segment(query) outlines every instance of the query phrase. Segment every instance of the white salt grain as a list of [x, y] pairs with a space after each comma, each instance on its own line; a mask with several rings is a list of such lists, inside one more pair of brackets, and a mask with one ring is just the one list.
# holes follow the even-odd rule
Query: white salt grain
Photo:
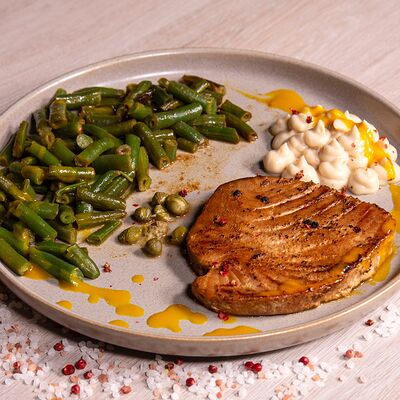
[[350, 360], [348, 361], [347, 361], [345, 365], [347, 367], [345, 368], [352, 369], [356, 366], [355, 365], [354, 361]]

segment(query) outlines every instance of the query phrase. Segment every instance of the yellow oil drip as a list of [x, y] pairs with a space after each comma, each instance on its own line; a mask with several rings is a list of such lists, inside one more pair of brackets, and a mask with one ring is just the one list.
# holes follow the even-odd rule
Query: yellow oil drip
[[379, 145], [373, 139], [375, 134], [371, 129], [364, 121], [357, 123], [347, 118], [343, 111], [336, 109], [327, 110], [323, 107], [319, 105], [315, 106], [311, 106], [307, 105], [303, 98], [295, 91], [288, 89], [279, 89], [263, 94], [250, 94], [240, 90], [238, 92], [247, 97], [253, 99], [270, 107], [280, 109], [289, 113], [295, 110], [301, 113], [309, 114], [313, 117], [312, 122], [312, 127], [316, 125], [321, 119], [327, 128], [331, 127], [335, 120], [339, 120], [350, 130], [355, 124], [360, 132], [361, 137], [364, 143], [364, 150], [365, 156], [368, 160], [368, 166], [381, 162], [387, 173], [388, 180], [395, 179], [395, 171], [393, 163], [388, 153]]
[[[131, 303], [131, 293], [126, 290], [119, 290], [107, 288], [102, 288], [94, 286], [84, 281], [77, 282], [76, 286], [63, 281], [59, 281], [59, 287], [64, 290], [86, 294], [89, 296], [87, 300], [91, 303], [96, 303], [103, 299], [106, 303], [115, 308], [116, 314], [125, 316], [136, 317], [140, 317], [144, 315], [144, 311], [143, 308]], [[43, 280], [47, 280], [53, 278], [40, 268], [36, 266], [33, 266], [32, 270], [27, 272], [24, 277], [32, 279]]]
[[133, 275], [131, 279], [133, 283], [140, 284], [144, 282], [144, 278], [143, 275]]
[[391, 262], [394, 256], [397, 252], [397, 248], [393, 245], [393, 250], [390, 256], [386, 258], [386, 259], [380, 266], [376, 272], [373, 276], [373, 277], [365, 282], [371, 285], [374, 286], [378, 283], [382, 282], [386, 280], [390, 272]]
[[118, 319], [110, 321], [107, 323], [109, 324], [121, 327], [128, 328], [129, 328], [129, 324], [125, 321]]
[[390, 189], [392, 197], [393, 207], [391, 214], [396, 221], [396, 232], [400, 234], [400, 186], [394, 185], [390, 185]]
[[226, 324], [231, 324], [237, 322], [237, 318], [234, 316], [229, 315], [228, 319], [223, 321], [225, 325]]
[[261, 332], [261, 330], [252, 327], [241, 325], [242, 326], [238, 326], [231, 328], [219, 328], [209, 332], [208, 332], [202, 335], [204, 336], [225, 336], [238, 335], [242, 335], [256, 333]]
[[61, 300], [63, 301], [59, 301], [55, 304], [59, 304], [58, 305], [69, 310], [73, 310], [72, 309], [73, 306], [71, 302], [66, 300]]
[[147, 320], [147, 325], [153, 328], [164, 328], [169, 330], [173, 332], [181, 332], [180, 322], [185, 320], [190, 322], [194, 324], [204, 324], [209, 319], [203, 314], [194, 312], [184, 305], [180, 304], [175, 304], [166, 308], [164, 311], [156, 313], [150, 316]]

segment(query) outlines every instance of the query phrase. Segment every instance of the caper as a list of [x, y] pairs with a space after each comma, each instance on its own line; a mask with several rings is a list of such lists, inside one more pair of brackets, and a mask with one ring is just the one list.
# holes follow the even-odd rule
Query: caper
[[125, 230], [118, 236], [118, 240], [123, 244], [132, 244], [137, 243], [140, 238], [142, 234], [142, 228], [138, 226], [133, 225]]
[[148, 256], [152, 257], [156, 257], [161, 255], [162, 251], [162, 243], [159, 239], [155, 238], [151, 238], [153, 239], [148, 240], [143, 248], [143, 250]]
[[151, 209], [147, 207], [140, 207], [136, 209], [132, 217], [135, 221], [142, 223], [149, 221], [151, 218], [152, 212], [151, 214]]
[[170, 238], [170, 243], [176, 245], [180, 246], [185, 240], [188, 230], [185, 226], [178, 226], [178, 227], [174, 229], [174, 230], [171, 234]]
[[162, 205], [156, 205], [153, 210], [154, 215], [156, 219], [156, 220], [161, 221], [167, 222], [171, 222], [173, 219], [169, 213], [167, 211]]
[[151, 199], [151, 204], [153, 207], [157, 205], [163, 205], [165, 201], [168, 196], [168, 194], [163, 192], [156, 192], [153, 196], [152, 201]]
[[176, 216], [181, 216], [185, 214], [189, 211], [189, 204], [182, 196], [175, 194], [168, 196], [165, 201], [165, 205], [168, 211], [172, 214]]

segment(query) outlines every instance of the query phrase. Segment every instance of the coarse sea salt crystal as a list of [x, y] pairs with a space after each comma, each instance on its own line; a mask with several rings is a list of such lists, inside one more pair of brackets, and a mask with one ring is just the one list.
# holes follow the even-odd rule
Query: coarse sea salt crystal
[[355, 367], [355, 363], [351, 360], [347, 361], [345, 365], [347, 367], [345, 368], [352, 369]]
[[365, 383], [366, 383], [366, 379], [365, 376], [361, 375], [359, 377], [358, 375], [357, 381], [362, 384]]
[[247, 389], [245, 387], [241, 387], [238, 392], [238, 397], [242, 399], [244, 399], [247, 395]]

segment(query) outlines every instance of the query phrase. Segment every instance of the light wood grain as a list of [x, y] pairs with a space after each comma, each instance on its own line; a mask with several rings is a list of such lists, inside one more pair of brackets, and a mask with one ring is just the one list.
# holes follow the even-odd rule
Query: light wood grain
[[[285, 55], [316, 63], [356, 79], [380, 93], [394, 103], [400, 104], [400, 8], [397, 0], [375, 1], [263, 1], [213, 0], [191, 1], [180, 0], [132, 1], [56, 1], [0, 0], [0, 113], [22, 96], [46, 81], [71, 70], [110, 57], [147, 50], [183, 47], [219, 47], [252, 49]], [[317, 356], [322, 360], [338, 365], [338, 370], [331, 375], [326, 387], [314, 390], [308, 399], [389, 399], [398, 398], [400, 378], [399, 353], [400, 337], [381, 339], [376, 337], [365, 345], [365, 358], [357, 362], [355, 370], [346, 370], [336, 347], [340, 344], [349, 345], [368, 329], [361, 321], [356, 321], [348, 329], [311, 343], [271, 353], [268, 358], [277, 363], [296, 359], [304, 354]], [[13, 310], [16, 321], [39, 330], [44, 343], [51, 346], [61, 333], [58, 328], [29, 321], [23, 314]], [[32, 389], [21, 384], [0, 387], [0, 399], [34, 399]], [[250, 387], [248, 400], [269, 399], [277, 382], [264, 381]], [[150, 356], [130, 351], [112, 350], [105, 356], [111, 360], [122, 359], [132, 365]], [[141, 382], [132, 395], [123, 398], [152, 399], [151, 394]], [[362, 373], [368, 382], [360, 385], [355, 378]], [[341, 384], [336, 378], [343, 373], [347, 376], [347, 381]], [[400, 294], [391, 299], [400, 306]], [[95, 398], [105, 398], [100, 392]]]

